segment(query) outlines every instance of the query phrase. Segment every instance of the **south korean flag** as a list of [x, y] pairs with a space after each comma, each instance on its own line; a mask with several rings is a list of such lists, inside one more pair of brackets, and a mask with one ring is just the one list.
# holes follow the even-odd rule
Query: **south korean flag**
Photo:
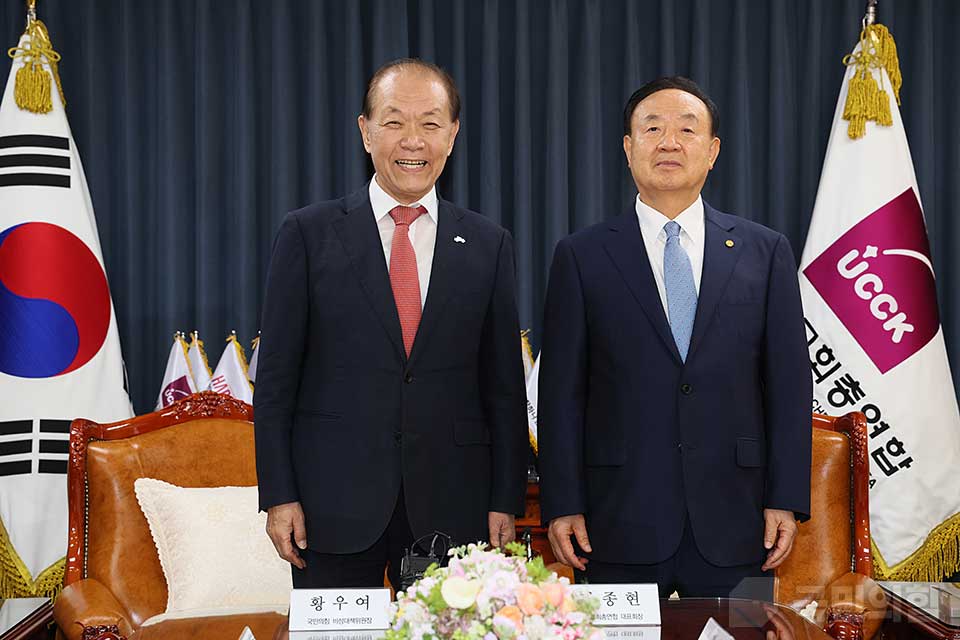
[[[22, 56], [13, 59], [0, 110], [0, 353], [0, 598], [51, 595], [60, 581], [67, 542], [66, 477], [70, 420], [80, 417], [108, 423], [133, 415], [125, 386], [117, 327], [97, 232], [95, 217], [80, 159], [49, 64], [41, 65], [51, 79], [52, 110], [41, 114], [19, 109], [14, 94], [16, 73], [27, 64]], [[24, 34], [17, 51], [30, 51], [32, 37]]]

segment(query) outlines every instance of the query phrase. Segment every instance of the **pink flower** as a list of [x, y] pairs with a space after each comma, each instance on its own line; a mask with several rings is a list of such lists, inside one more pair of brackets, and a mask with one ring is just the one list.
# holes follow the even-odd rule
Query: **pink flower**
[[520, 609], [527, 615], [533, 615], [542, 613], [545, 601], [543, 592], [535, 585], [527, 583], [520, 583], [517, 588], [517, 601]]
[[545, 583], [540, 585], [540, 587], [548, 603], [555, 608], [559, 608], [563, 601], [566, 590], [565, 586], [560, 583]]
[[502, 618], [508, 621], [514, 626], [518, 633], [523, 630], [523, 614], [517, 606], [509, 605], [501, 608], [495, 615], [495, 625], [497, 622], [496, 618]]

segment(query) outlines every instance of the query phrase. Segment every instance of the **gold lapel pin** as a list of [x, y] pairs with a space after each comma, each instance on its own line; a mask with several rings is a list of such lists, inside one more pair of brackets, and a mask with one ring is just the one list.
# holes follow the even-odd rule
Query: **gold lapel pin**
[[729, 239], [728, 238], [725, 242], [726, 247], [730, 248], [734, 247], [735, 244], [733, 240]]

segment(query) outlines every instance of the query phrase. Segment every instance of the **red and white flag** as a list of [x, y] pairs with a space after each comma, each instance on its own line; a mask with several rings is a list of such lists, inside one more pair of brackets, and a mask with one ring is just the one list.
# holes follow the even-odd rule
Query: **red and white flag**
[[156, 407], [158, 410], [171, 405], [175, 402], [192, 394], [197, 391], [187, 357], [187, 345], [181, 332], [176, 332], [166, 366]]
[[[960, 526], [960, 417], [939, 318], [934, 273], [921, 201], [907, 139], [895, 97], [899, 76], [892, 39], [886, 29], [877, 24], [870, 29], [848, 59], [852, 62], [841, 87], [810, 228], [799, 269], [814, 385], [813, 410], [837, 416], [856, 409], [866, 415], [871, 473], [870, 512], [876, 575], [882, 579], [935, 581], [957, 570]], [[867, 104], [888, 127], [859, 119], [852, 112]], [[851, 79], [856, 93], [848, 104]]]
[[248, 377], [248, 368], [242, 346], [239, 344], [235, 332], [228, 337], [226, 346], [214, 372], [209, 386], [210, 390], [231, 396], [252, 405], [253, 395], [253, 387]]

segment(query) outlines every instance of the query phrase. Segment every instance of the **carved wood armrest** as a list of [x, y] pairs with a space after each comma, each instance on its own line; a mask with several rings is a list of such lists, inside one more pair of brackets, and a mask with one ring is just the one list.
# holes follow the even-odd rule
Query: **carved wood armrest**
[[847, 573], [828, 585], [818, 602], [817, 622], [829, 635], [839, 640], [870, 640], [877, 632], [884, 618], [888, 604], [886, 596], [881, 587], [868, 577], [857, 573]]
[[54, 618], [66, 640], [120, 640], [133, 634], [134, 628], [125, 609], [105, 586], [95, 579], [87, 578], [66, 586], [56, 600], [54, 607]]

